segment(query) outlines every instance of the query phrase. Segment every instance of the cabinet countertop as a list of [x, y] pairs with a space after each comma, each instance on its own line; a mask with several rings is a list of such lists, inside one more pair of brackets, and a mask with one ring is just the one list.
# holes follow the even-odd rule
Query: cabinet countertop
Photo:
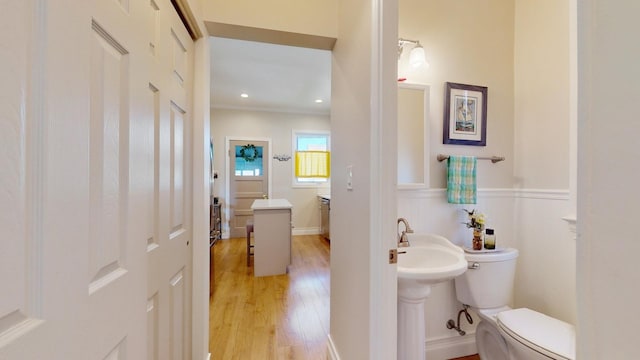
[[280, 209], [291, 209], [292, 207], [291, 203], [285, 199], [258, 199], [253, 202], [251, 209], [254, 210], [259, 210]]

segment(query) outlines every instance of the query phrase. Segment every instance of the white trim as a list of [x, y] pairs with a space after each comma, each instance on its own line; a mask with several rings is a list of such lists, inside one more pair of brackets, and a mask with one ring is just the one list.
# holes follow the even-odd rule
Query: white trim
[[475, 333], [467, 333], [466, 336], [460, 336], [456, 335], [445, 337], [430, 339], [425, 342], [426, 359], [451, 359], [466, 356], [477, 353], [477, 349], [475, 339]]
[[569, 196], [570, 192], [568, 189], [514, 189], [514, 197], [517, 198], [537, 199], [552, 200], [569, 200]]
[[208, 355], [206, 359], [207, 360], [211, 360], [211, 353], [208, 353]]
[[[569, 200], [569, 189], [520, 189], [498, 188], [485, 188], [483, 189], [478, 189], [478, 197], [487, 198], [511, 198], [551, 200], [560, 200], [564, 201]], [[398, 189], [398, 199], [435, 198], [446, 198], [446, 189], [442, 188], [422, 189]]]
[[210, 143], [210, 114], [208, 110], [209, 92], [209, 74], [210, 54], [209, 43], [206, 38], [201, 38], [193, 42], [194, 52], [192, 102], [192, 164], [191, 168], [192, 176], [192, 249], [192, 270], [191, 311], [193, 319], [191, 325], [191, 352], [194, 359], [202, 359], [207, 356], [209, 347], [209, 269], [210, 265], [209, 256], [209, 231], [210, 181], [210, 168], [211, 164], [209, 159]]
[[309, 227], [305, 228], [294, 228], [292, 231], [292, 235], [296, 236], [297, 235], [318, 235], [322, 232], [320, 232], [320, 227]]
[[333, 360], [340, 360], [340, 357], [332, 339], [331, 335], [329, 333], [328, 337], [327, 346], [327, 355], [328, 359]]
[[375, 0], [371, 2], [370, 55], [370, 81], [369, 164], [369, 244], [369, 309], [368, 356], [370, 360], [397, 360], [397, 266], [388, 263], [389, 249], [397, 247], [396, 238], [396, 223], [398, 206], [397, 191], [387, 191], [397, 187], [397, 153], [388, 149], [397, 149], [397, 58], [398, 0]]

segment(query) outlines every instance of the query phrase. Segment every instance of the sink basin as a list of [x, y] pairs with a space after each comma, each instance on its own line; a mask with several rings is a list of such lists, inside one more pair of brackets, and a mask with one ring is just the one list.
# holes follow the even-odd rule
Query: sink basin
[[445, 238], [441, 236], [433, 234], [407, 234], [411, 246], [399, 249], [397, 273], [399, 280], [415, 280], [422, 284], [433, 284], [453, 279], [466, 271], [467, 265], [463, 250], [450, 242]]
[[430, 294], [432, 285], [450, 280], [464, 273], [467, 269], [467, 263], [463, 250], [442, 236], [431, 234], [407, 234], [410, 246], [399, 249], [397, 272], [398, 282], [398, 360], [424, 360], [426, 355], [424, 346], [425, 332], [425, 301]]

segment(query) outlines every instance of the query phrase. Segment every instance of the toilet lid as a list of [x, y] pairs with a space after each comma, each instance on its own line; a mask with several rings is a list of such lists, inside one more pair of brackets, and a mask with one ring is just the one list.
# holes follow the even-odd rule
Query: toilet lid
[[575, 359], [575, 330], [574, 326], [559, 320], [526, 308], [520, 308], [499, 313], [497, 317], [498, 326], [508, 335], [517, 341], [530, 348], [543, 354], [556, 359]]

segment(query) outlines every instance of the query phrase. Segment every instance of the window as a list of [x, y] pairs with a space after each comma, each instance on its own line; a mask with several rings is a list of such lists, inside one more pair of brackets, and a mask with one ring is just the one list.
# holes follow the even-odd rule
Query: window
[[234, 150], [235, 152], [235, 176], [251, 176], [249, 177], [261, 176], [263, 172], [263, 146], [256, 146], [252, 144], [248, 144], [243, 146], [236, 145]]
[[297, 185], [315, 185], [328, 183], [330, 178], [330, 136], [328, 132], [312, 132], [294, 131], [293, 136], [294, 143], [293, 146], [295, 154], [294, 161], [294, 183]]

